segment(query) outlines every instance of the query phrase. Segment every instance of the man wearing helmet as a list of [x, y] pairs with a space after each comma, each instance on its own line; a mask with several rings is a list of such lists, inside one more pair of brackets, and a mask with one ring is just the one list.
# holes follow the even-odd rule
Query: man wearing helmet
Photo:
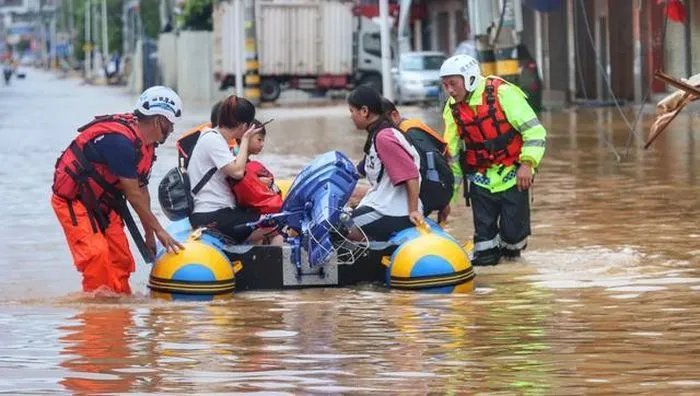
[[[159, 240], [168, 251], [176, 252], [183, 247], [167, 233], [151, 211], [147, 185], [152, 165], [155, 159], [155, 147], [166, 140], [173, 130], [175, 122], [181, 118], [182, 102], [178, 95], [167, 87], [158, 86], [147, 89], [140, 97], [133, 113], [116, 114], [97, 117], [89, 123], [78, 129], [79, 134], [61, 155], [56, 163], [51, 203], [64, 231], [76, 267], [83, 275], [82, 287], [85, 292], [95, 291], [130, 294], [129, 277], [136, 268], [123, 227], [125, 222], [145, 258], [150, 257], [155, 249], [155, 237]], [[144, 228], [145, 240], [141, 235], [126, 205], [126, 200], [134, 208]]]
[[530, 215], [528, 191], [534, 180], [534, 174], [545, 152], [546, 131], [527, 102], [525, 94], [516, 86], [494, 76], [482, 77], [478, 61], [469, 55], [456, 55], [446, 60], [441, 67], [440, 74], [445, 91], [450, 95], [443, 112], [446, 127], [445, 136], [451, 155], [459, 161], [453, 162], [452, 167], [456, 182], [466, 181], [464, 190], [467, 204], [472, 206], [475, 232], [473, 265], [496, 265], [501, 257], [516, 258], [527, 245], [527, 238], [530, 233]]

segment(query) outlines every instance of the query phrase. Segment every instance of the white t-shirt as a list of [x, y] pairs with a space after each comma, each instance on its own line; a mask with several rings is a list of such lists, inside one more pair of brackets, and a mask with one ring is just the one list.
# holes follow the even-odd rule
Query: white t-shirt
[[[373, 141], [368, 154], [365, 158], [365, 174], [370, 184], [370, 188], [362, 200], [360, 201], [359, 206], [367, 206], [384, 216], [400, 217], [409, 215], [408, 199], [408, 195], [405, 182], [395, 187], [391, 182], [390, 177], [384, 173], [379, 181], [379, 176], [382, 171], [383, 165], [380, 159]], [[420, 169], [420, 157], [417, 151], [406, 139], [402, 132], [392, 128], [392, 132], [395, 138], [401, 145], [412, 157], [417, 169]], [[422, 203], [419, 198], [418, 209], [421, 213], [423, 210]]]
[[220, 133], [210, 129], [202, 132], [193, 150], [188, 166], [188, 171], [191, 187], [194, 188], [209, 170], [216, 167], [217, 171], [213, 176], [194, 197], [194, 213], [207, 213], [226, 208], [235, 208], [236, 204], [235, 199], [222, 168], [234, 161], [234, 157], [225, 138]]

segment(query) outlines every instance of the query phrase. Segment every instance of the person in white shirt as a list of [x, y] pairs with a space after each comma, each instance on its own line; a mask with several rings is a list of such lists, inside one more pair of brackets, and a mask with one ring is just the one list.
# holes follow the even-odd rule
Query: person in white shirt
[[365, 155], [357, 170], [368, 179], [369, 189], [359, 187], [353, 196], [357, 196], [366, 191], [365, 195], [354, 210], [352, 215], [354, 226], [347, 237], [352, 240], [362, 240], [365, 234], [370, 240], [388, 241], [395, 232], [423, 223], [423, 208], [419, 197], [420, 187], [420, 156], [416, 150], [385, 116], [382, 106], [382, 97], [378, 92], [368, 86], [359, 86], [350, 93], [347, 100], [352, 121], [358, 129], [363, 129], [368, 132], [364, 150]]
[[[232, 95], [222, 101], [219, 111], [217, 128], [203, 131], [193, 150], [188, 169], [191, 185], [196, 186], [205, 177], [210, 178], [194, 197], [194, 209], [190, 219], [193, 228], [205, 226], [212, 228], [238, 243], [259, 243], [271, 229], [261, 229], [253, 230], [243, 224], [256, 221], [261, 217], [259, 213], [238, 207], [227, 178], [238, 180], [243, 178], [249, 153], [249, 139], [261, 130], [254, 126], [255, 108], [248, 100]], [[234, 156], [229, 143], [240, 139], [238, 155]]]

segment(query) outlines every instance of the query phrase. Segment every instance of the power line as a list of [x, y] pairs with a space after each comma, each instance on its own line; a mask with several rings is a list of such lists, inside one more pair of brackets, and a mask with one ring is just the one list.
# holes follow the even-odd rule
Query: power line
[[[634, 136], [638, 138], [639, 137], [636, 133], [636, 129], [638, 124], [641, 119], [644, 106], [650, 95], [652, 90], [652, 86], [654, 81], [653, 71], [650, 71], [652, 74], [649, 80], [647, 88], [647, 92], [642, 100], [635, 120], [634, 128]], [[664, 53], [665, 42], [669, 17], [668, 16], [668, 3], [666, 3], [666, 7], [665, 11], [666, 17], [665, 17], [660, 39], [661, 39], [661, 52]], [[624, 158], [628, 158], [629, 150], [634, 139], [632, 133], [629, 133], [627, 139], [625, 149]]]
[[[607, 76], [607, 73], [603, 67], [594, 45], [594, 41], [588, 21], [588, 14], [583, 3], [583, 0], [578, 0], [579, 6], [583, 14], [583, 17], [590, 44], [594, 53], [597, 65], [606, 82], [609, 93], [612, 97], [616, 107], [623, 118], [629, 129], [631, 129], [631, 125], [625, 115], [618, 102], [618, 100], [612, 89], [610, 82]], [[621, 157], [611, 141], [604, 136], [604, 142], [612, 151], [616, 158], [617, 162], [620, 162]]]

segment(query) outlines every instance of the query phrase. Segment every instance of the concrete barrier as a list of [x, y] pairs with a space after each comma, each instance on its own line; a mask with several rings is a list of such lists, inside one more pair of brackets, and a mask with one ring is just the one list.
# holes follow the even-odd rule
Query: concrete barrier
[[162, 78], [162, 84], [177, 91], [178, 76], [177, 69], [177, 43], [178, 37], [173, 33], [161, 33], [158, 38], [158, 64]]
[[136, 49], [132, 56], [125, 59], [126, 62], [125, 67], [128, 71], [128, 82], [129, 92], [136, 94], [140, 94], [143, 90], [143, 57], [142, 42], [140, 39], [135, 46]]
[[177, 61], [177, 90], [180, 96], [186, 101], [206, 102], [207, 103], [211, 102], [214, 97], [215, 88], [213, 76], [212, 57], [212, 33], [204, 31], [184, 31], [179, 34], [177, 41], [176, 57]]

